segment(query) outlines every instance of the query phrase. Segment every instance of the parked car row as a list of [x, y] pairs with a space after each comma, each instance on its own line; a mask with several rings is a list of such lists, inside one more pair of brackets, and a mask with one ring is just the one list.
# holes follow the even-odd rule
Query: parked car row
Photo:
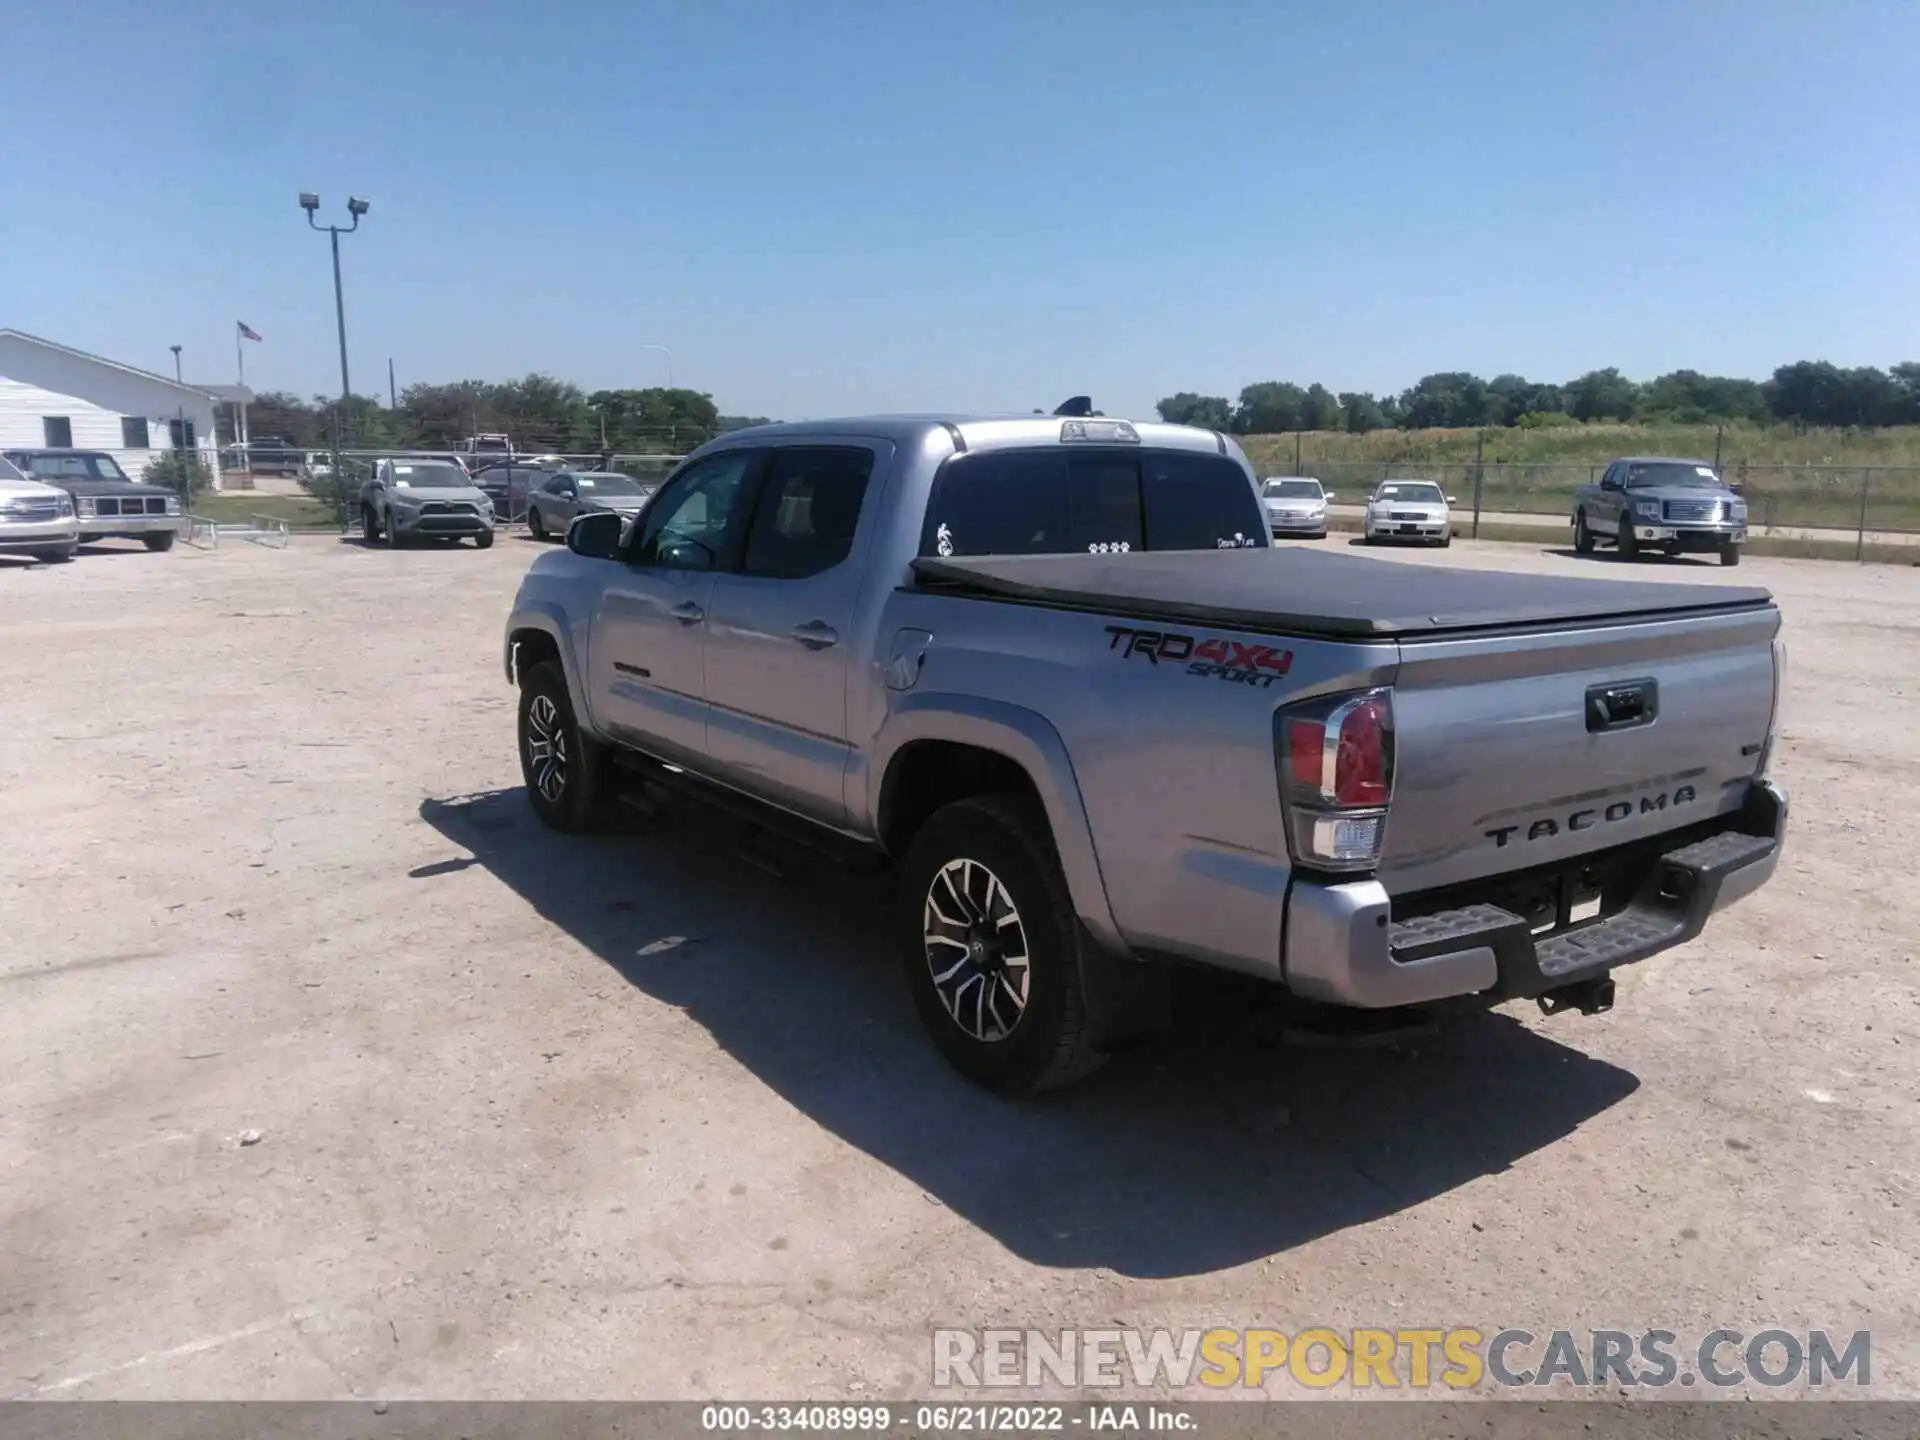
[[170, 550], [186, 521], [179, 497], [165, 488], [131, 480], [109, 453], [96, 451], [45, 448], [9, 450], [0, 455], [0, 554], [24, 555], [47, 564], [71, 561], [79, 544], [114, 539], [138, 540], [152, 551]]
[[[1586, 556], [1605, 543], [1629, 561], [1650, 552], [1672, 557], [1693, 553], [1717, 554], [1723, 566], [1736, 566], [1749, 532], [1746, 499], [1704, 461], [1660, 457], [1628, 457], [1610, 463], [1600, 480], [1576, 489], [1571, 517], [1575, 552]], [[1369, 496], [1360, 521], [1364, 544], [1404, 541], [1449, 546], [1452, 538], [1452, 512], [1459, 502], [1431, 480], [1384, 479]], [[1323, 539], [1328, 535], [1328, 504], [1336, 498], [1315, 478], [1275, 476], [1262, 482], [1262, 497], [1271, 537]]]

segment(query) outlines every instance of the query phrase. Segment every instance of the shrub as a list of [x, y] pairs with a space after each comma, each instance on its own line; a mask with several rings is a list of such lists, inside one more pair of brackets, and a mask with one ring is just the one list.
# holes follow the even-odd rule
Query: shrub
[[195, 501], [213, 489], [212, 470], [198, 452], [190, 450], [165, 450], [148, 463], [142, 474], [143, 482], [170, 490], [180, 498], [182, 509], [190, 511]]

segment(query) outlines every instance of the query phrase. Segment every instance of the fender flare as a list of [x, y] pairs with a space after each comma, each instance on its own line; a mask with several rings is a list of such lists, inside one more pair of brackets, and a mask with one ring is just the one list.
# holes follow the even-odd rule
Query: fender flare
[[594, 729], [582, 671], [584, 658], [575, 642], [572, 624], [565, 610], [557, 604], [533, 600], [514, 613], [508, 624], [503, 649], [503, 664], [509, 684], [518, 685], [519, 677], [516, 672], [515, 635], [530, 630], [544, 634], [553, 640], [558, 650], [570, 700], [577, 722], [590, 732]]
[[1003, 755], [1018, 765], [1034, 784], [1047, 818], [1063, 872], [1079, 918], [1099, 944], [1117, 954], [1130, 954], [1112, 914], [1081, 791], [1066, 746], [1051, 723], [1036, 711], [1004, 702], [959, 693], [935, 693], [898, 695], [872, 747], [868, 821], [877, 834], [886, 784], [896, 757], [903, 748], [921, 739], [963, 744]]

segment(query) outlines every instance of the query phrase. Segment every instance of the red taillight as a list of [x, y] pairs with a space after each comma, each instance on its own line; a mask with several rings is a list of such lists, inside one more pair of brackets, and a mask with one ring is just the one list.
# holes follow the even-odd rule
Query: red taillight
[[1385, 701], [1376, 697], [1360, 701], [1347, 712], [1341, 723], [1336, 764], [1333, 803], [1345, 807], [1373, 807], [1388, 804], [1391, 788], [1390, 730], [1392, 717]]
[[1280, 767], [1289, 851], [1295, 862], [1315, 869], [1351, 873], [1373, 870], [1379, 863], [1393, 788], [1395, 756], [1392, 692], [1381, 689], [1308, 700], [1277, 714], [1276, 759]]
[[1321, 792], [1323, 779], [1325, 732], [1324, 724], [1316, 720], [1295, 719], [1288, 722], [1289, 768], [1291, 781], [1304, 790], [1315, 793]]

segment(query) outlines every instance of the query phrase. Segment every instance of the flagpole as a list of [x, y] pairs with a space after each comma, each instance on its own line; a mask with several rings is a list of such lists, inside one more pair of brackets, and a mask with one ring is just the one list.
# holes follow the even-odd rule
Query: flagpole
[[[236, 356], [239, 388], [243, 392], [239, 399], [239, 420], [240, 442], [244, 448], [249, 442], [247, 423], [247, 405], [245, 396], [244, 357], [243, 338], [240, 327], [240, 323], [236, 321]], [[250, 459], [247, 465], [250, 471]]]

